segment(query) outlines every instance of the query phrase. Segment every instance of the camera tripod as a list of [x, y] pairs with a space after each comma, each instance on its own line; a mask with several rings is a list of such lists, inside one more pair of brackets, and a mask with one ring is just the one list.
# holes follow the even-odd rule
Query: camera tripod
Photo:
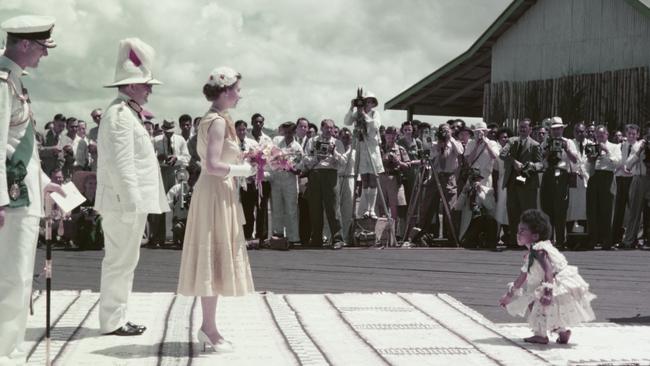
[[[395, 245], [397, 243], [395, 231], [396, 226], [386, 202], [380, 182], [379, 175], [373, 162], [369, 147], [367, 143], [364, 143], [365, 151], [362, 152], [360, 147], [362, 141], [367, 141], [368, 139], [367, 132], [358, 131], [356, 127], [353, 134], [352, 148], [351, 146], [351, 154], [353, 150], [355, 154], [354, 181], [352, 215], [352, 221], [349, 229], [350, 233], [349, 237], [356, 242], [356, 238], [354, 234], [356, 227], [363, 229], [358, 223], [358, 219], [356, 214], [357, 206], [357, 201], [355, 197], [356, 187], [356, 183], [359, 176], [359, 170], [361, 153], [367, 154], [373, 173], [376, 178], [377, 189], [382, 209], [385, 213], [387, 218], [387, 227], [385, 228], [389, 233], [388, 244], [380, 245], [379, 247], [383, 248], [391, 244]], [[350, 164], [350, 160], [348, 160], [348, 164]], [[359, 123], [358, 121], [354, 123]]]
[[[443, 190], [437, 173], [433, 167], [432, 160], [428, 159], [423, 159], [423, 162], [419, 170], [415, 185], [411, 194], [407, 214], [403, 244], [409, 242], [410, 238], [409, 231], [411, 228], [411, 222], [417, 211], [419, 214], [421, 201], [420, 198], [425, 180], [426, 182], [428, 170], [429, 171], [435, 182], [443, 208], [443, 214], [449, 226], [449, 231], [456, 246], [459, 247], [460, 245], [453, 223], [450, 209]], [[438, 204], [436, 201], [432, 204]]]

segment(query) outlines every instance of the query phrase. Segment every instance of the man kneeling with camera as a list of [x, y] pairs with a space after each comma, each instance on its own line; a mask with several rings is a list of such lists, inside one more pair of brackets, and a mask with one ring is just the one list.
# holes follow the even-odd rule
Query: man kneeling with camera
[[178, 183], [171, 187], [167, 194], [167, 199], [169, 204], [172, 209], [172, 222], [173, 244], [176, 249], [182, 249], [186, 226], [187, 221], [187, 217], [194, 186], [200, 174], [201, 169], [200, 166], [194, 166], [191, 168], [179, 170], [176, 175], [176, 180]]

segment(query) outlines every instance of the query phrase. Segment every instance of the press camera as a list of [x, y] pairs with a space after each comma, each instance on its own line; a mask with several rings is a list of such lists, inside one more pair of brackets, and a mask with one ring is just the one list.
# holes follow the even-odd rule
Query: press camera
[[560, 162], [563, 149], [563, 140], [560, 138], [551, 138], [548, 141], [547, 149], [548, 147], [548, 155], [547, 160], [550, 165], [555, 166]]
[[323, 156], [328, 156], [332, 154], [335, 146], [329, 143], [320, 141], [316, 141], [314, 145], [314, 151], [316, 155]]
[[600, 144], [589, 143], [591, 144], [586, 144], [584, 149], [585, 153], [585, 155], [589, 158], [596, 158], [600, 155], [601, 151]]
[[564, 143], [563, 139], [559, 138], [553, 138], [549, 140], [549, 152], [552, 153], [558, 154], [559, 153], [561, 154], [563, 150], [563, 143]]
[[439, 141], [444, 141], [448, 140], [450, 135], [451, 131], [447, 129], [438, 129], [438, 130], [436, 133], [436, 139]]

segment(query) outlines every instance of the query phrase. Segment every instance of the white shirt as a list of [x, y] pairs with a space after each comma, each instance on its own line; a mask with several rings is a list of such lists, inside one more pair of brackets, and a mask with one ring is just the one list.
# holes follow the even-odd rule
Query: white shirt
[[79, 136], [75, 134], [73, 138], [71, 138], [66, 134], [61, 134], [59, 139], [59, 143], [58, 145], [61, 149], [65, 146], [69, 145], [72, 147], [75, 158], [76, 157], [79, 144], [81, 140]]
[[[572, 163], [566, 151], [562, 149], [560, 160], [556, 167], [558, 169], [569, 171]], [[576, 148], [574, 143], [570, 140], [561, 136], [562, 141], [566, 143], [568, 150], [577, 158], [579, 158], [579, 154]], [[546, 152], [549, 148], [549, 139], [547, 139], [540, 145], [543, 152]], [[544, 168], [549, 168], [548, 161], [547, 159], [544, 159], [543, 164]]]
[[262, 145], [265, 144], [272, 144], [273, 142], [271, 138], [263, 132], [261, 132], [260, 136], [257, 138], [253, 135], [252, 139], [257, 142], [257, 143]]
[[595, 170], [602, 170], [614, 172], [620, 163], [621, 159], [621, 151], [618, 145], [608, 141], [605, 143], [608, 153], [601, 149], [600, 155], [593, 164]]
[[451, 136], [444, 147], [444, 151], [441, 155], [442, 141], [437, 141], [432, 144], [431, 149], [431, 158], [434, 162], [434, 168], [440, 172], [453, 173], [458, 169], [458, 156], [463, 155], [465, 150], [465, 149], [460, 142], [452, 137]]
[[[632, 144], [626, 141], [625, 141], [619, 144], [621, 152], [621, 160], [619, 164], [615, 173], [615, 176], [631, 177], [636, 174], [625, 168], [627, 160], [631, 152]], [[640, 164], [643, 165], [645, 164]], [[637, 168], [639, 167], [634, 167]]]
[[[294, 154], [290, 158], [295, 162], [294, 167], [295, 171], [301, 169], [301, 164], [303, 157], [303, 151], [301, 146], [298, 142], [294, 140], [288, 146], [283, 136], [281, 140], [277, 141], [276, 146], [281, 149], [286, 150], [292, 154]], [[273, 177], [278, 175], [288, 173], [280, 170], [275, 170], [271, 172], [271, 176]], [[290, 174], [294, 173], [288, 172]]]
[[341, 164], [338, 169], [338, 175], [350, 178], [354, 177], [355, 173], [354, 173], [356, 158], [356, 150], [352, 149], [352, 144], [350, 144], [344, 154], [347, 160], [345, 164]]
[[[492, 172], [494, 169], [494, 162], [499, 157], [500, 147], [497, 142], [484, 138], [483, 140], [486, 144], [477, 145], [477, 141], [473, 139], [469, 141], [465, 148], [464, 155], [468, 164], [473, 163], [471, 167], [478, 169], [482, 177], [481, 183], [482, 185], [491, 186], [492, 178]], [[469, 160], [473, 158], [477, 160], [473, 162]], [[480, 151], [481, 151], [480, 155], [476, 155]]]
[[641, 140], [638, 140], [633, 146], [630, 154], [625, 161], [625, 167], [630, 171], [632, 175], [646, 175], [646, 166], [644, 163], [645, 158], [646, 158], [644, 149], [641, 148], [643, 144]]
[[186, 218], [188, 210], [182, 203], [184, 203], [182, 199], [181, 192], [185, 194], [192, 188], [185, 182], [179, 182], [170, 188], [166, 195], [167, 197], [168, 203], [171, 208], [174, 217], [179, 218]]
[[[342, 142], [332, 137], [328, 139], [323, 138], [322, 135], [318, 135], [318, 136], [309, 140], [305, 151], [304, 166], [310, 169], [333, 169], [338, 170], [340, 166], [346, 164], [347, 160], [345, 154], [345, 149]], [[326, 143], [331, 144], [335, 152], [326, 157], [319, 156], [317, 151], [315, 151], [315, 146], [317, 142]]]
[[[155, 150], [157, 155], [164, 154], [168, 154], [173, 155], [177, 157], [177, 163], [174, 165], [177, 166], [184, 167], [188, 165], [190, 159], [190, 155], [187, 146], [187, 142], [181, 135], [175, 134], [171, 135], [169, 140], [167, 138], [165, 134], [154, 137], [153, 142]], [[169, 141], [171, 142], [171, 149], [169, 149], [168, 142]]]

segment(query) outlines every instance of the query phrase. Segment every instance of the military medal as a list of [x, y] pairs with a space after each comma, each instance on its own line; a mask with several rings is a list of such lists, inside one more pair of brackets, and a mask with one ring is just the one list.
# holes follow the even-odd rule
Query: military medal
[[9, 191], [9, 196], [11, 200], [16, 201], [20, 196], [20, 188], [18, 184], [16, 183], [14, 183], [10, 186]]

